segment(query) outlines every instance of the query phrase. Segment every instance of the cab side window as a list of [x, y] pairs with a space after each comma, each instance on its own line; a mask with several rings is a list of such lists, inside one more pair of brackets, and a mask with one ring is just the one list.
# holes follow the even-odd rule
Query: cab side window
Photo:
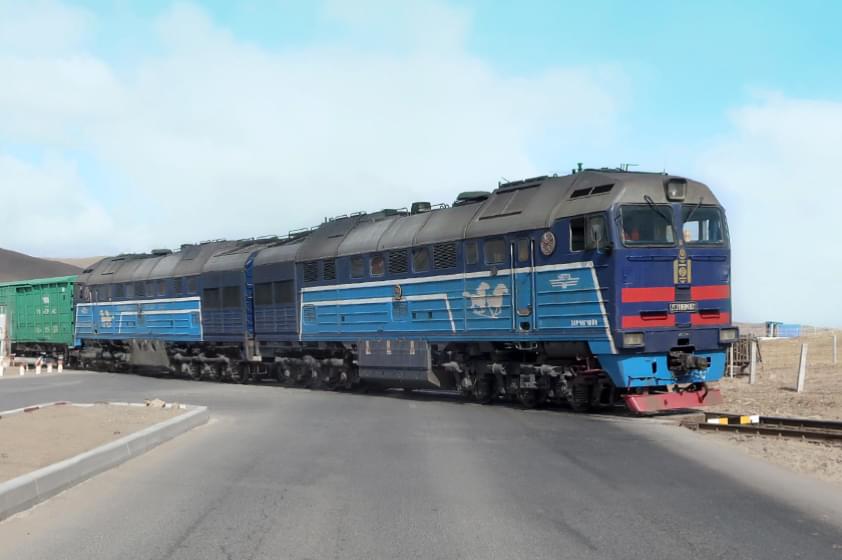
[[602, 215], [595, 215], [588, 217], [587, 237], [585, 243], [586, 250], [594, 250], [604, 247], [607, 237], [605, 219]]
[[473, 265], [477, 264], [479, 260], [478, 247], [476, 239], [471, 241], [465, 241], [463, 248], [465, 263], [469, 265]]
[[601, 215], [593, 215], [589, 216], [571, 218], [570, 223], [570, 248], [571, 252], [590, 250], [595, 250], [605, 246], [607, 242], [607, 232], [605, 218]]
[[425, 247], [420, 247], [422, 248], [413, 249], [413, 271], [417, 273], [420, 272], [425, 272], [429, 270], [430, 264], [429, 250]]
[[484, 246], [484, 251], [485, 265], [504, 264], [507, 260], [506, 242], [502, 239], [490, 239], [485, 241]]
[[530, 242], [529, 238], [521, 238], [517, 240], [517, 258], [519, 262], [524, 263], [529, 262], [531, 257]]
[[585, 248], [585, 239], [586, 219], [583, 217], [577, 217], [570, 220], [570, 249], [572, 252], [579, 251], [583, 251]]
[[371, 276], [380, 276], [384, 275], [385, 271], [385, 261], [384, 257], [380, 254], [376, 254], [371, 257], [370, 262], [370, 272]]
[[365, 259], [361, 256], [352, 256], [350, 262], [350, 274], [351, 278], [362, 278], [365, 274]]

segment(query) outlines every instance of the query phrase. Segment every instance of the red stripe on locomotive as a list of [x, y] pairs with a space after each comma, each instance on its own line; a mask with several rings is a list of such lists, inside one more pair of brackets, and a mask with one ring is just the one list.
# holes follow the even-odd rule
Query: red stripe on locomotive
[[698, 325], [713, 325], [730, 324], [730, 313], [722, 311], [707, 311], [703, 310], [698, 313], [691, 314], [691, 324], [695, 326]]
[[626, 329], [631, 328], [666, 327], [675, 327], [675, 315], [665, 313], [657, 313], [634, 315], [627, 315], [622, 317], [622, 328]]
[[622, 303], [649, 302], [670, 302], [675, 301], [675, 291], [674, 287], [648, 287], [644, 288], [622, 288]]
[[707, 286], [695, 286], [691, 287], [691, 300], [713, 300], [730, 299], [730, 287], [727, 285], [709, 285]]

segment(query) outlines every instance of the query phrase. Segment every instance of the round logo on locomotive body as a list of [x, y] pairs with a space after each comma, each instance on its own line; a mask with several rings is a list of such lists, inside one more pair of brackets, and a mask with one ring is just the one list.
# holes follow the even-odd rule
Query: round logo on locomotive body
[[541, 251], [544, 256], [550, 256], [554, 251], [556, 247], [556, 239], [554, 235], [551, 231], [547, 231], [542, 234], [540, 241], [540, 247]]
[[402, 288], [399, 284], [395, 284], [393, 288], [393, 298], [396, 300], [401, 300], [402, 298]]

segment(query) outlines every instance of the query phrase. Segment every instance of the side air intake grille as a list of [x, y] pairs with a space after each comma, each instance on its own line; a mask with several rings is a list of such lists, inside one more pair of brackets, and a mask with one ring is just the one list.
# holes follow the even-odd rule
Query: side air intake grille
[[434, 260], [434, 267], [437, 269], [444, 269], [456, 267], [456, 243], [442, 243], [434, 246], [433, 254]]
[[304, 263], [303, 268], [303, 274], [304, 282], [314, 282], [318, 280], [318, 261], [312, 261]]
[[390, 274], [402, 274], [408, 272], [408, 249], [393, 250], [389, 253], [388, 266]]
[[336, 263], [334, 259], [323, 261], [323, 278], [326, 280], [334, 280], [336, 277]]

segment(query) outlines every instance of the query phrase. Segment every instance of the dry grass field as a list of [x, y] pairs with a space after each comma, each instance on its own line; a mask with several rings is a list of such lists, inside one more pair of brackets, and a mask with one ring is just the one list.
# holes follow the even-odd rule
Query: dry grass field
[[[760, 340], [758, 348], [763, 362], [758, 364], [757, 383], [750, 386], [748, 374], [724, 379], [720, 384], [725, 400], [724, 404], [711, 410], [729, 413], [800, 417], [835, 420], [842, 420], [842, 364], [832, 364], [832, 333], [827, 332], [793, 339]], [[710, 436], [722, 438], [742, 451], [804, 474], [842, 485], [842, 445], [838, 445], [719, 433]], [[801, 393], [795, 392], [801, 347], [804, 342], [808, 345], [805, 390]], [[837, 332], [839, 357], [842, 362], [842, 332]]]
[[[726, 403], [715, 410], [744, 414], [760, 414], [770, 416], [792, 416], [842, 420], [842, 332], [837, 334], [840, 363], [832, 365], [832, 333], [827, 332], [799, 338], [759, 340], [759, 351], [763, 361], [758, 364], [757, 383], [750, 386], [748, 375], [737, 376], [732, 379], [726, 377], [720, 384]], [[808, 344], [805, 390], [801, 394], [795, 391], [802, 343]]]

